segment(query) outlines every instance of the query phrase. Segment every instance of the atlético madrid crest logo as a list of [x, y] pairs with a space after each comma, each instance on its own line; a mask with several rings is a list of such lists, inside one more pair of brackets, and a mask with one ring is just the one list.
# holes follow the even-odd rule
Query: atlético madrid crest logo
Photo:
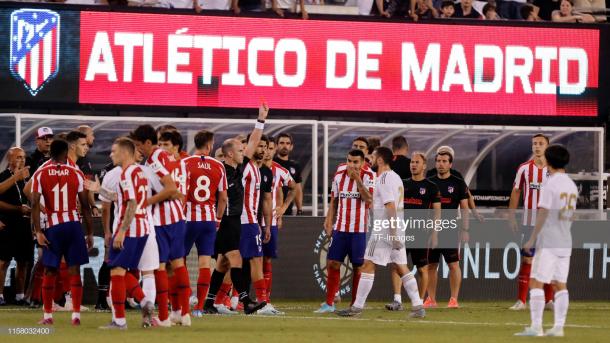
[[12, 76], [22, 82], [25, 88], [34, 96], [51, 80], [57, 75], [59, 63], [60, 16], [56, 12], [44, 9], [21, 9], [13, 12], [10, 17], [11, 25], [10, 68]]
[[[325, 234], [323, 230], [316, 240], [314, 248], [314, 254], [316, 257], [317, 262], [313, 266], [313, 275], [316, 282], [322, 291], [326, 292], [327, 268], [327, 256], [329, 247], [332, 243], [330, 238], [328, 238]], [[341, 266], [340, 276], [341, 275], [340, 287], [337, 296], [344, 296], [351, 292], [351, 284], [353, 269], [347, 257]]]

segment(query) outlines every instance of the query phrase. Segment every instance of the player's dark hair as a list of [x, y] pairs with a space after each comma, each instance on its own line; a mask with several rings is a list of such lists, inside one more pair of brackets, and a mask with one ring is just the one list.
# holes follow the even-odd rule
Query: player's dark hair
[[440, 151], [442, 152], [437, 153], [437, 157], [440, 156], [448, 156], [449, 162], [452, 163], [453, 163], [453, 157], [449, 152], [445, 151]]
[[349, 150], [348, 155], [354, 157], [359, 157], [363, 160], [365, 159], [365, 155], [364, 154], [361, 150], [355, 149], [354, 149], [350, 151]]
[[534, 138], [538, 138], [540, 137], [545, 139], [548, 145], [550, 142], [549, 137], [541, 133], [537, 133], [539, 134], [535, 134], [532, 138], [533, 141]]
[[183, 146], [183, 140], [181, 134], [177, 131], [166, 131], [160, 134], [158, 141], [168, 142], [167, 141], [171, 142], [173, 146], [178, 146], [178, 151], [181, 151]]
[[375, 151], [377, 158], [381, 158], [383, 160], [384, 164], [389, 165], [391, 162], [393, 158], [393, 154], [391, 149], [387, 147], [380, 146], [375, 149]]
[[534, 7], [530, 5], [523, 5], [520, 9], [520, 14], [523, 20], [527, 20], [534, 10]]
[[360, 136], [353, 139], [352, 144], [357, 141], [361, 141], [365, 143], [367, 147], [367, 152], [371, 151], [370, 150], [370, 145], [367, 138], [363, 136]]
[[68, 142], [62, 139], [54, 139], [50, 146], [50, 158], [56, 161], [61, 160], [67, 158], [68, 150], [69, 145]]
[[545, 153], [545, 157], [548, 165], [555, 169], [563, 169], [568, 164], [570, 159], [570, 155], [568, 151], [564, 146], [557, 144], [553, 144], [546, 148]]
[[65, 136], [65, 140], [70, 144], [75, 144], [78, 140], [79, 139], [86, 139], [87, 137], [85, 134], [79, 131], [71, 131]]
[[276, 144], [276, 141], [274, 137], [269, 135], [270, 136], [267, 136], [269, 140], [268, 142], [268, 146], [271, 142], [272, 143]]
[[450, 7], [454, 7], [454, 5], [453, 1], [447, 0], [443, 1], [442, 1], [440, 8], [442, 9], [443, 8]]
[[138, 126], [130, 135], [130, 138], [135, 141], [142, 143], [145, 143], [149, 139], [153, 145], [157, 145], [158, 142], [157, 137], [157, 133], [153, 127], [148, 124]]
[[[267, 143], [268, 146], [269, 142], [270, 141], [268, 136], [263, 134], [260, 139], [260, 141], [263, 141]], [[251, 134], [248, 134], [246, 140], [246, 142], [249, 142], [250, 140]]]
[[280, 133], [276, 138], [275, 143], [277, 144], [281, 138], [288, 138], [290, 140], [290, 144], [293, 144], [293, 136], [291, 134], [287, 133]]
[[494, 11], [496, 11], [496, 5], [495, 5], [491, 3], [487, 3], [483, 8], [483, 15], [484, 15], [488, 14], [486, 13], [493, 10]]
[[171, 131], [178, 131], [176, 127], [170, 124], [168, 124], [157, 127], [156, 131], [158, 135], [164, 132]]
[[57, 134], [56, 134], [54, 138], [55, 139], [66, 140], [68, 133], [69, 132], [62, 132]]
[[392, 144], [391, 142], [392, 147], [392, 151], [396, 151], [400, 150], [404, 148], [408, 148], [409, 146], [407, 140], [404, 136], [395, 136], [392, 140]]
[[135, 155], [135, 150], [136, 148], [134, 143], [133, 140], [127, 137], [119, 137], [113, 142], [119, 147], [125, 149], [129, 152], [132, 156]]
[[214, 137], [214, 133], [210, 131], [205, 130], [201, 130], [195, 135], [194, 140], [195, 145], [196, 149], [202, 149], [211, 142], [213, 141]]
[[367, 139], [369, 152], [370, 152], [374, 151], [377, 147], [381, 146], [381, 140], [379, 136], [369, 136]]

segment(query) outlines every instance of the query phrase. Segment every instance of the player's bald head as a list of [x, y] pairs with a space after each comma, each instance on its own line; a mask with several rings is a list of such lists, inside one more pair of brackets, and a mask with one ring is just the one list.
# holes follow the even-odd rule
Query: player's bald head
[[227, 156], [228, 154], [233, 152], [241, 143], [242, 142], [237, 139], [232, 138], [224, 141], [222, 147], [222, 152], [224, 156]]

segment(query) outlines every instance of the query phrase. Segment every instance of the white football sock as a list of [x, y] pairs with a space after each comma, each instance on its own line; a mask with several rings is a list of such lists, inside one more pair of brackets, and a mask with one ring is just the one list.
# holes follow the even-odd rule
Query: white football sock
[[423, 305], [423, 301], [419, 296], [418, 286], [415, 278], [412, 273], [408, 273], [401, 278], [403, 286], [407, 293], [411, 301], [413, 307], [419, 306]]
[[116, 318], [115, 321], [116, 324], [121, 325], [126, 325], [126, 318]]
[[16, 294], [15, 298], [17, 302], [18, 301], [23, 300], [25, 296], [24, 293], [18, 293], [20, 294]]
[[361, 275], [356, 295], [356, 299], [353, 306], [363, 309], [367, 298], [372, 288], [374, 281], [374, 274], [365, 273], [361, 273]]
[[567, 290], [563, 290], [555, 293], [554, 301], [555, 299], [554, 308], [554, 327], [563, 328], [565, 323], [569, 305], [569, 294]]
[[76, 312], [73, 312], [72, 315], [72, 320], [76, 319], [80, 319], [80, 313]]
[[145, 274], [147, 275], [143, 275], [142, 282], [142, 288], [145, 295], [145, 296], [142, 301], [142, 305], [149, 301], [154, 304], [155, 303], [156, 295], [156, 287], [154, 274]]
[[402, 303], [402, 299], [401, 294], [394, 294], [393, 300], [396, 302]]
[[534, 288], [530, 290], [530, 307], [532, 326], [534, 328], [541, 328], [542, 326], [543, 313], [545, 304], [545, 295], [543, 289]]

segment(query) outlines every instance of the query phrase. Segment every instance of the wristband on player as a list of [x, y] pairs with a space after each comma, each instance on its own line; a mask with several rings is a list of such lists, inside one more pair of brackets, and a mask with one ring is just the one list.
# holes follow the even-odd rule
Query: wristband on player
[[264, 129], [264, 120], [262, 123], [259, 119], [255, 125], [255, 129], [265, 130]]

